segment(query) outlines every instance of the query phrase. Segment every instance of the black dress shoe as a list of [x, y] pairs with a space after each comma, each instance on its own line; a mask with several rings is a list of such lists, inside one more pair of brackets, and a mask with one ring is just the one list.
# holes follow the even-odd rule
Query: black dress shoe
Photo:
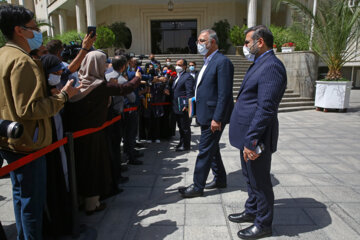
[[142, 165], [143, 163], [143, 161], [138, 160], [134, 159], [133, 160], [129, 160], [128, 164], [133, 165]]
[[191, 198], [198, 197], [203, 195], [203, 191], [201, 190], [196, 190], [193, 184], [188, 187], [186, 188], [179, 188], [178, 190], [182, 197], [185, 198]]
[[258, 239], [272, 236], [272, 231], [271, 227], [264, 228], [260, 228], [254, 225], [252, 225], [249, 227], [239, 231], [237, 234], [239, 238], [244, 239]]
[[225, 183], [219, 183], [213, 180], [212, 182], [208, 183], [205, 185], [205, 189], [213, 189], [220, 188], [218, 189], [222, 188], [226, 188], [227, 186], [227, 184]]
[[231, 222], [240, 223], [248, 222], [253, 223], [256, 217], [255, 215], [249, 214], [244, 211], [240, 213], [230, 214], [228, 217], [228, 218]]
[[187, 147], [181, 146], [175, 149], [177, 150], [174, 150], [178, 152], [182, 151], [186, 151], [190, 150], [190, 147]]

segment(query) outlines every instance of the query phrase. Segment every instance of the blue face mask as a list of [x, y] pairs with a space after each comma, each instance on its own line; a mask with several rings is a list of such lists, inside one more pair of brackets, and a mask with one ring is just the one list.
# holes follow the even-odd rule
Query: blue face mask
[[163, 72], [164, 76], [167, 72], [167, 70], [164, 70]]
[[30, 39], [28, 38], [27, 37], [27, 41], [31, 50], [37, 49], [41, 46], [43, 42], [43, 38], [42, 33], [34, 30], [32, 30], [34, 37]]
[[195, 67], [194, 66], [190, 66], [189, 69], [191, 72], [195, 70]]

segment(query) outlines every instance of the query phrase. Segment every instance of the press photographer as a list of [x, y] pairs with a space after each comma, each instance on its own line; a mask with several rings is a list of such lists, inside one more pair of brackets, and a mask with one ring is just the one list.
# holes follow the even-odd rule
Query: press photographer
[[[1, 107], [0, 118], [18, 122], [24, 125], [24, 133], [18, 138], [0, 137], [0, 157], [6, 160], [9, 164], [27, 155], [51, 144], [52, 138], [51, 122], [50, 118], [62, 109], [65, 102], [78, 93], [79, 89], [71, 87], [73, 81], [69, 81], [59, 93], [53, 96], [48, 96], [45, 83], [45, 77], [38, 61], [31, 58], [29, 54], [31, 50], [39, 48], [43, 41], [41, 32], [34, 19], [34, 13], [24, 7], [9, 5], [0, 5], [0, 29], [8, 42], [0, 50], [0, 59], [2, 59], [2, 66], [0, 70], [0, 103]], [[43, 156], [9, 173], [13, 187], [13, 194], [14, 208], [18, 239], [42, 239], [42, 219], [46, 195], [46, 160]]]
[[[93, 49], [93, 45], [96, 40], [96, 34], [93, 38], [91, 32], [85, 36], [85, 37], [80, 45], [75, 42], [70, 42], [70, 44], [64, 47], [63, 43], [59, 40], [52, 40], [47, 43], [46, 47], [49, 53], [55, 55], [65, 63], [66, 67], [61, 76], [61, 82], [64, 87], [67, 81], [71, 79], [75, 79], [75, 86], [78, 82], [77, 78], [77, 74], [71, 75], [78, 70], [80, 66], [82, 61], [85, 57], [87, 53]], [[69, 64], [68, 61], [72, 61]]]

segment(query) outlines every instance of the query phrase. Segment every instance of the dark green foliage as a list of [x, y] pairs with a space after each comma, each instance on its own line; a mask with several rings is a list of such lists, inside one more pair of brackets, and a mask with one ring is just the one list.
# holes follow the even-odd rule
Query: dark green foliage
[[212, 28], [217, 34], [217, 35], [219, 39], [219, 49], [224, 51], [226, 53], [228, 50], [230, 46], [230, 45], [227, 40], [228, 40], [229, 36], [230, 26], [229, 22], [225, 19], [226, 20], [221, 20], [217, 22], [215, 22], [213, 27]]

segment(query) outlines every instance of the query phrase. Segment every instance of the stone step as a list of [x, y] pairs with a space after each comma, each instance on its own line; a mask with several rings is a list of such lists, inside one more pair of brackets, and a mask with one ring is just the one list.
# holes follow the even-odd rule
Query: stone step
[[282, 108], [292, 107], [309, 106], [314, 106], [314, 101], [297, 101], [293, 102], [281, 102], [279, 107]]
[[283, 103], [290, 102], [307, 102], [311, 101], [313, 102], [315, 101], [311, 98], [295, 97], [283, 97], [281, 102]]
[[284, 98], [293, 98], [300, 97], [300, 94], [296, 93], [285, 93], [283, 97]]
[[287, 112], [300, 111], [309, 110], [313, 110], [316, 108], [313, 106], [298, 106], [294, 107], [280, 107], [278, 111], [280, 113]]

